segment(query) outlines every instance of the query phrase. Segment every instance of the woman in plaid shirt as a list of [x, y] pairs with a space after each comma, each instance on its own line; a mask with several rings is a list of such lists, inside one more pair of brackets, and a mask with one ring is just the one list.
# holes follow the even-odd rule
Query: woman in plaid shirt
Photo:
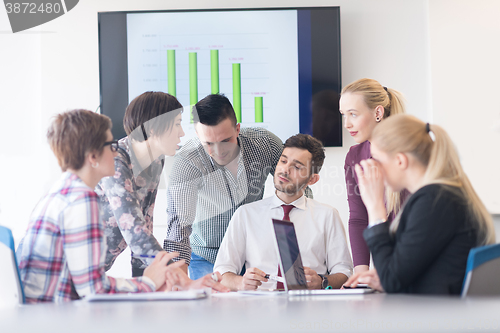
[[104, 235], [104, 226], [99, 219], [99, 198], [93, 189], [103, 177], [113, 176], [115, 172], [114, 159], [117, 153], [117, 142], [113, 140], [111, 132], [111, 122], [108, 117], [84, 110], [76, 110], [57, 115], [47, 133], [49, 143], [63, 172], [62, 176], [36, 206], [31, 216], [26, 236], [22, 240], [18, 250], [20, 271], [28, 303], [75, 300], [93, 293], [150, 292], [165, 288], [167, 272], [171, 272], [175, 274], [182, 262], [167, 266], [167, 262], [179, 254], [173, 253], [159, 252], [151, 265], [145, 269], [143, 277], [128, 279], [113, 278], [106, 276], [104, 266], [106, 247]]

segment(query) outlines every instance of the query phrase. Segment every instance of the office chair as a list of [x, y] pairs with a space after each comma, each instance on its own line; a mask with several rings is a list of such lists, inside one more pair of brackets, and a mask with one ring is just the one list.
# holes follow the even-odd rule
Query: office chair
[[490, 245], [474, 248], [469, 252], [464, 282], [462, 290], [462, 297], [471, 296], [485, 296], [500, 295], [500, 283], [498, 283], [500, 274], [500, 244], [493, 244]]
[[13, 236], [11, 230], [0, 225], [0, 268], [1, 266], [0, 275], [0, 307], [5, 306], [12, 306], [25, 303], [25, 298], [22, 283], [20, 279], [19, 271], [15, 255], [14, 242]]

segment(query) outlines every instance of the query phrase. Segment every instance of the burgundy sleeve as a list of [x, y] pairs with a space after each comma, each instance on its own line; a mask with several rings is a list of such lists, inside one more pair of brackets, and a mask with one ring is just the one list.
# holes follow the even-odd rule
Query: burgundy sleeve
[[363, 232], [368, 225], [368, 216], [366, 208], [359, 194], [359, 190], [355, 174], [354, 165], [360, 161], [353, 161], [353, 155], [350, 150], [346, 157], [344, 169], [345, 169], [345, 174], [347, 194], [349, 209], [349, 216], [348, 227], [354, 267], [361, 265], [369, 265], [370, 261], [370, 254], [367, 245], [363, 236]]

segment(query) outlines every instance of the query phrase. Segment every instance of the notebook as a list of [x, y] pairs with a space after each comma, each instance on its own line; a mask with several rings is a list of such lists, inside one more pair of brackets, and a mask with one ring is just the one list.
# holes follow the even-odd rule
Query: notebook
[[194, 300], [206, 298], [209, 293], [202, 289], [198, 290], [177, 291], [173, 292], [159, 292], [137, 293], [128, 293], [106, 294], [94, 294], [86, 296], [84, 300], [89, 302], [112, 301], [150, 301], [173, 300]]
[[273, 219], [273, 224], [280, 261], [280, 266], [281, 272], [284, 272], [284, 286], [289, 295], [334, 295], [339, 294], [343, 295], [350, 294], [365, 294], [374, 292], [374, 290], [363, 285], [363, 288], [345, 289], [325, 289], [311, 290], [307, 289], [307, 284], [301, 257], [295, 230], [293, 222]]

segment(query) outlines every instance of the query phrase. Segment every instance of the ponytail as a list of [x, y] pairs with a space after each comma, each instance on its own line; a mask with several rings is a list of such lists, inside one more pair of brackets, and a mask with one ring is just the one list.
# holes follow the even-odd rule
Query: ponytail
[[442, 127], [435, 125], [430, 125], [429, 128], [433, 132], [435, 139], [431, 153], [424, 180], [425, 184], [443, 184], [459, 188], [466, 199], [471, 214], [477, 222], [479, 226], [479, 231], [478, 238], [479, 244], [484, 245], [495, 243], [495, 233], [492, 219], [486, 208], [474, 189], [463, 169], [460, 163], [458, 154], [451, 139]]
[[384, 119], [392, 115], [405, 113], [404, 97], [400, 92], [394, 89], [382, 86], [379, 82], [373, 79], [363, 78], [351, 83], [343, 88], [341, 94], [354, 93], [362, 95], [365, 103], [370, 109], [374, 109], [379, 105], [384, 108]]
[[[387, 88], [387, 92], [389, 96], [390, 102], [388, 109], [389, 112], [384, 112], [384, 119], [392, 115], [400, 114], [404, 114], [405, 112], [404, 98], [402, 94], [398, 91], [390, 88]], [[385, 106], [384, 109], [386, 109]]]
[[[382, 86], [379, 82], [373, 79], [363, 78], [351, 83], [343, 88], [341, 95], [347, 93], [356, 93], [362, 95], [365, 103], [370, 109], [374, 109], [379, 105], [384, 108], [384, 114], [383, 118], [385, 119], [393, 115], [406, 113], [405, 112], [404, 96], [400, 92], [394, 89]], [[396, 214], [400, 211], [400, 198], [401, 196], [399, 192], [394, 192], [388, 188], [386, 188], [386, 201], [388, 216], [393, 212]]]
[[[456, 188], [466, 200], [469, 212], [474, 220], [478, 225], [478, 244], [483, 245], [495, 243], [495, 232], [491, 216], [473, 188], [460, 163], [459, 158], [452, 141], [446, 132], [438, 125], [429, 126], [415, 117], [407, 115], [398, 115], [385, 121], [375, 128], [372, 138], [372, 143], [376, 144], [378, 148], [389, 154], [404, 153], [412, 154], [427, 169], [424, 178], [424, 185], [431, 184], [443, 184]], [[399, 225], [400, 217], [400, 212], [390, 226], [391, 233], [395, 233]], [[435, 141], [432, 140], [428, 130], [434, 133]]]

